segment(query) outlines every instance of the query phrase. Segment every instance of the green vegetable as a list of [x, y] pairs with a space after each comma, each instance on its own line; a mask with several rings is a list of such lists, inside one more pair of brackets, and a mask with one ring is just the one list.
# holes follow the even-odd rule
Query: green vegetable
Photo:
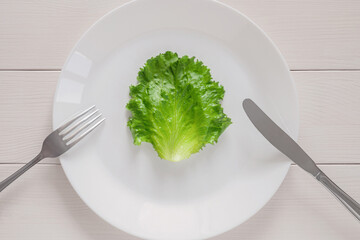
[[196, 153], [208, 143], [215, 144], [222, 133], [231, 123], [231, 119], [224, 114], [220, 102], [224, 96], [224, 89], [219, 83], [212, 80], [209, 69], [202, 62], [186, 56], [179, 58], [177, 54], [169, 51], [148, 60], [143, 68], [139, 71], [137, 79], [139, 84], [130, 86], [130, 94], [131, 98], [126, 107], [131, 111], [132, 115], [128, 121], [128, 125], [132, 133], [135, 145], [139, 145], [143, 142], [147, 142], [151, 143], [158, 154], [160, 158], [175, 162], [189, 158], [191, 154]]

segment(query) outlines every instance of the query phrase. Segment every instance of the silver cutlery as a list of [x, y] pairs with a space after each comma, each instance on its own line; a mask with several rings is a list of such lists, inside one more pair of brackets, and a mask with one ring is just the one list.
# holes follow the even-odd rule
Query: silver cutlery
[[42, 148], [39, 154], [33, 159], [14, 173], [0, 183], [0, 192], [20, 176], [40, 161], [45, 158], [54, 158], [59, 156], [66, 152], [91, 132], [105, 120], [99, 112], [100, 111], [93, 106], [84, 111], [79, 113], [66, 123], [61, 126], [47, 136], [43, 142]]
[[276, 148], [304, 170], [312, 175], [328, 189], [358, 220], [360, 220], [360, 204], [353, 199], [341, 189], [320, 170], [315, 163], [293, 139], [287, 134], [264, 113], [251, 99], [245, 99], [243, 102], [243, 107], [248, 117], [261, 134]]

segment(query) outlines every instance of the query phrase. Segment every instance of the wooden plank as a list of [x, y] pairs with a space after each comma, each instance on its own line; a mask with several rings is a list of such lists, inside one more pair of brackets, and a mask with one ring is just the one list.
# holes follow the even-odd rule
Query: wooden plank
[[[0, 194], [0, 233], [1, 239], [16, 240], [14, 239], [43, 240], [69, 239], [86, 240], [105, 239], [109, 240], [116, 239], [126, 239], [128, 240], [137, 239], [111, 226], [97, 216], [85, 205], [74, 191], [64, 175], [61, 166], [57, 165], [46, 165], [42, 164], [34, 167]], [[21, 166], [17, 164], [6, 165], [0, 164], [0, 179], [4, 178]]]
[[67, 0], [63, 1], [49, 0], [32, 1], [22, 0], [18, 1], [6, 0], [0, 2], [0, 69], [57, 69], [61, 68], [68, 54], [76, 42], [87, 29], [97, 20], [102, 16], [116, 7], [128, 1], [126, 0], [115, 0], [109, 1], [83, 0], [77, 1]]
[[[51, 131], [52, 127], [52, 106], [59, 72], [0, 72], [0, 114], [1, 118], [0, 125], [0, 163], [23, 163], [29, 161], [39, 153], [42, 142]], [[44, 162], [59, 162], [54, 158], [53, 160], [44, 160]]]
[[290, 69], [360, 69], [360, 27], [360, 1], [354, 0], [319, 0], [315, 1], [311, 0], [290, 0], [260, 1], [222, 0], [245, 14], [263, 29], [275, 43], [283, 54], [289, 65]]
[[346, 72], [341, 71], [337, 72], [292, 72], [297, 86], [300, 108], [300, 131], [299, 142], [315, 161], [319, 163], [360, 163], [360, 150], [359, 152], [360, 141], [360, 72]]
[[[81, 201], [68, 182], [60, 166], [43, 164], [36, 166], [1, 193], [0, 202], [0, 236], [4, 239], [34, 239], [39, 240], [44, 239], [75, 239], [79, 240], [98, 239], [105, 239], [109, 240], [116, 239], [137, 239], [109, 225], [98, 217]], [[313, 239], [319, 239], [336, 240], [340, 239], [357, 240], [360, 235], [360, 231], [357, 220], [352, 216], [318, 183], [296, 166], [292, 166], [287, 178], [270, 202], [257, 214], [244, 224], [220, 236], [213, 238], [215, 240], [235, 240], [239, 239], [256, 240], [290, 239], [294, 240]], [[322, 166], [321, 168], [341, 187], [356, 199], [360, 201], [360, 165], [337, 166]], [[16, 164], [0, 164], [0, 179], [7, 176], [20, 166]]]
[[[223, 240], [236, 240], [240, 239], [253, 240], [260, 240], [289, 239], [293, 240], [314, 239], [339, 240], [339, 239], [354, 240], [359, 239], [360, 233], [359, 222], [346, 210], [340, 204], [328, 191], [297, 166], [292, 166], [290, 172], [279, 190], [266, 206], [257, 214], [244, 224], [214, 239]], [[355, 199], [360, 202], [360, 173], [360, 166], [350, 166], [333, 165], [331, 166], [321, 166], [322, 170], [345, 191]]]
[[[288, 62], [291, 69], [360, 69], [360, 49], [359, 45], [360, 39], [360, 1], [354, 0], [321, 0], [317, 1], [307, 0], [302, 1], [294, 0], [276, 0], [272, 1], [260, 0], [256, 1], [248, 0], [221, 0], [245, 14], [261, 27], [276, 43]], [[87, 0], [74, 1], [70, 0], [59, 1], [53, 0], [28, 1], [24, 0], [15, 1], [6, 0], [0, 2], [0, 69], [60, 69], [72, 47], [84, 32], [99, 18], [114, 8], [128, 1], [126, 0], [111, 0], [107, 1]]]
[[[360, 71], [348, 72], [292, 72], [297, 86], [300, 104], [300, 143], [309, 154], [319, 163], [360, 163], [360, 94]], [[0, 72], [0, 115], [2, 119], [0, 123], [0, 131], [3, 135], [0, 139], [0, 163], [23, 163], [36, 154], [44, 137], [51, 131], [52, 107], [53, 97], [59, 72], [25, 72]], [[56, 160], [45, 160], [49, 162], [59, 162]]]

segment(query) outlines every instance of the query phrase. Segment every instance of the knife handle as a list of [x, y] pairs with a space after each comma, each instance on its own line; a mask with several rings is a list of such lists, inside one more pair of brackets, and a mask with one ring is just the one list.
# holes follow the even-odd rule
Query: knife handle
[[320, 182], [338, 199], [360, 222], [360, 204], [358, 203], [347, 194], [339, 187], [328, 177], [321, 171], [317, 174], [316, 179]]

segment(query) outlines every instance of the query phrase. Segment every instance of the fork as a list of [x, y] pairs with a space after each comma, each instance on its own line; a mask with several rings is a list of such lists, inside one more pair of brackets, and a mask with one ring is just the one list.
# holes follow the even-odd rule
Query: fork
[[14, 173], [0, 183], [0, 192], [6, 188], [10, 184], [28, 170], [40, 161], [45, 158], [53, 158], [58, 157], [67, 151], [80, 141], [87, 135], [91, 132], [105, 120], [105, 118], [101, 118], [102, 114], [98, 113], [100, 111], [93, 106], [77, 114], [70, 120], [58, 128], [46, 137], [42, 144], [42, 148], [39, 154], [33, 159]]

